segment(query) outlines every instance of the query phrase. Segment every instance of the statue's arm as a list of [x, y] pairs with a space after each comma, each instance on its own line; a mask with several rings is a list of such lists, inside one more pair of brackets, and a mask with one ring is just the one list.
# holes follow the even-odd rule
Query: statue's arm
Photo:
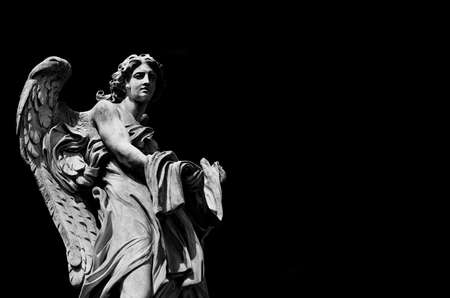
[[137, 148], [131, 144], [128, 133], [114, 104], [106, 100], [102, 100], [97, 103], [92, 112], [93, 114], [93, 119], [99, 134], [108, 150], [111, 152], [120, 164], [125, 169], [141, 178], [145, 181], [145, 172], [146, 156]]

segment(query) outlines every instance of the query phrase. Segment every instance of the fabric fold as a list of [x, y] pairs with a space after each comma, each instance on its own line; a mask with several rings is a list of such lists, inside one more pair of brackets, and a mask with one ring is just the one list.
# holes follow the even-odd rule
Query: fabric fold
[[208, 297], [204, 274], [203, 252], [200, 240], [204, 237], [209, 229], [222, 219], [222, 195], [218, 170], [213, 166], [203, 162], [200, 166], [188, 161], [180, 161], [172, 151], [155, 151], [156, 146], [151, 137], [154, 131], [146, 129], [136, 126], [129, 126], [132, 143], [148, 154], [145, 169], [145, 183], [140, 182], [123, 172], [117, 161], [113, 160], [106, 165], [106, 173], [103, 179], [104, 185], [93, 188], [93, 197], [99, 201], [100, 211], [101, 231], [95, 246], [95, 257], [91, 273], [86, 276], [79, 297], [108, 297], [126, 276], [141, 265], [148, 263], [152, 265], [151, 281], [154, 294], [187, 292], [196, 293], [193, 297]]

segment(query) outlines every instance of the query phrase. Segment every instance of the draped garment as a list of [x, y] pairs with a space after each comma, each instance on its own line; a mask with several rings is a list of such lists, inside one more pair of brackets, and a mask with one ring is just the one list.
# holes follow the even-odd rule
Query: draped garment
[[215, 224], [222, 219], [221, 188], [217, 171], [210, 170], [206, 171], [194, 163], [186, 161], [179, 161], [172, 151], [159, 152], [152, 138], [153, 129], [137, 124], [127, 126], [132, 144], [148, 155], [145, 170], [146, 182], [141, 182], [124, 172], [116, 160], [112, 159], [106, 166], [102, 185], [92, 188], [93, 197], [100, 202], [99, 218], [101, 222], [101, 228], [95, 246], [96, 255], [91, 273], [86, 275], [79, 297], [116, 297], [120, 282], [131, 272], [143, 264], [151, 263], [152, 273], [149, 281], [153, 290], [153, 297], [181, 297], [185, 295], [192, 297], [208, 297], [204, 273], [203, 254], [201, 240]]

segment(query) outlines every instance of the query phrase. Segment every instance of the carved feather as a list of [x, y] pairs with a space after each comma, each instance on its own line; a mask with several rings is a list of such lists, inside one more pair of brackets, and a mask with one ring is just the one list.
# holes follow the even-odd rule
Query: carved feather
[[91, 210], [86, 203], [90, 198], [81, 197], [81, 189], [91, 186], [98, 172], [98, 155], [92, 160], [87, 160], [86, 149], [96, 143], [89, 141], [85, 126], [81, 125], [82, 114], [74, 111], [58, 101], [58, 96], [64, 84], [71, 74], [71, 66], [67, 61], [58, 57], [49, 57], [35, 67], [30, 73], [21, 94], [16, 117], [16, 131], [18, 135], [21, 155], [33, 172], [50, 214], [65, 245], [71, 283], [75, 286], [81, 285], [85, 275], [89, 273], [93, 265], [94, 246], [98, 231], [95, 219], [95, 210]]

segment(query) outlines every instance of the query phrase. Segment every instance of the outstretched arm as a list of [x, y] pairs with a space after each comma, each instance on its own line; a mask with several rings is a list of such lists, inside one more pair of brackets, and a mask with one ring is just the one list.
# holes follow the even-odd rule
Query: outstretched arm
[[120, 118], [120, 115], [115, 105], [109, 101], [103, 100], [96, 104], [93, 110], [93, 119], [99, 134], [107, 148], [116, 158], [121, 165], [127, 170], [145, 180], [145, 170], [146, 156], [137, 148], [131, 144], [128, 133]]

